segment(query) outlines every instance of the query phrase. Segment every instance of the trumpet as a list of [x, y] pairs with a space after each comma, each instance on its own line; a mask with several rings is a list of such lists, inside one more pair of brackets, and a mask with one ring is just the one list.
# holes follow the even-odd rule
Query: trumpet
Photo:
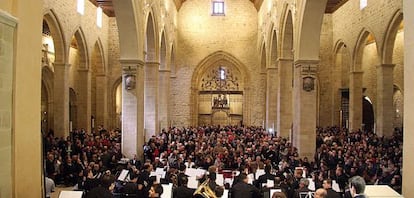
[[203, 198], [217, 198], [216, 194], [215, 193], [210, 187], [208, 184], [209, 184], [209, 179], [206, 179], [196, 190], [193, 195], [198, 198], [198, 197]]

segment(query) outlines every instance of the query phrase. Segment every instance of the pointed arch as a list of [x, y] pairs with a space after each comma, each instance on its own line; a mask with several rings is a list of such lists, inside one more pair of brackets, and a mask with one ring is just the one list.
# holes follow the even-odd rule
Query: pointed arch
[[170, 61], [169, 65], [171, 72], [171, 77], [176, 77], [177, 67], [176, 69], [175, 54], [176, 54], [175, 50], [175, 46], [173, 45], [171, 46]]
[[270, 53], [270, 56], [269, 67], [276, 68], [277, 68], [277, 65], [278, 53], [279, 55], [278, 50], [277, 33], [277, 31], [276, 30], [272, 30], [271, 39], [270, 46], [271, 44], [269, 55]]
[[169, 64], [168, 66], [166, 59], [167, 61], [167, 47], [166, 43], [165, 31], [162, 31], [160, 45], [160, 70], [169, 70]]
[[292, 14], [290, 10], [288, 10], [288, 4], [286, 4], [284, 10], [285, 8], [285, 13], [286, 13], [281, 21], [281, 32], [280, 53], [280, 57], [285, 58], [293, 59], [293, 23]]
[[106, 74], [107, 68], [106, 63], [105, 65], [105, 60], [103, 46], [100, 38], [98, 38], [95, 43], [94, 46], [91, 59], [92, 62], [91, 63], [92, 67], [95, 67], [96, 74], [98, 75], [102, 75]]
[[[241, 78], [237, 81], [240, 83], [240, 87], [243, 87], [243, 106], [247, 107], [250, 101], [249, 102], [250, 87], [249, 89], [250, 82], [250, 78], [249, 71], [245, 65], [231, 54], [227, 52], [223, 51], [217, 51], [209, 55], [199, 62], [193, 73], [191, 81], [191, 115], [192, 123], [190, 124], [197, 125], [198, 123], [198, 96], [199, 86], [204, 73], [206, 73], [208, 69], [218, 64], [222, 64], [224, 63], [229, 65], [239, 71]], [[249, 115], [247, 108], [243, 108], [243, 119], [246, 124], [250, 124]]]
[[67, 61], [66, 59], [68, 51], [66, 47], [65, 36], [63, 31], [62, 30], [61, 24], [59, 20], [54, 11], [54, 10], [51, 9], [46, 12], [43, 17], [43, 20], [45, 20], [49, 27], [51, 36], [52, 36], [54, 44], [55, 56], [55, 62], [58, 63], [64, 63]]
[[395, 41], [397, 33], [398, 33], [399, 27], [403, 21], [403, 14], [401, 10], [397, 10], [394, 14], [386, 29], [386, 34], [384, 40], [384, 45], [382, 53], [382, 63], [387, 64], [391, 64], [394, 50]]
[[[75, 40], [77, 44], [79, 55], [79, 68], [77, 69], [83, 69], [88, 70], [89, 68], [89, 61], [87, 60], [91, 60], [89, 58], [87, 44], [86, 40], [82, 27], [78, 27], [75, 31], [72, 38], [74, 37]], [[71, 45], [67, 46], [70, 47], [70, 46]]]
[[368, 38], [371, 35], [375, 40], [375, 36], [366, 28], [365, 28], [363, 29], [362, 29], [358, 37], [357, 42], [353, 51], [354, 51], [353, 56], [354, 63], [351, 71], [361, 71], [362, 69], [362, 63], [364, 48], [366, 45]]
[[140, 29], [144, 26], [140, 23], [142, 19], [138, 18], [137, 13], [141, 13], [138, 11], [142, 9], [139, 2], [137, 6], [134, 0], [124, 0], [120, 1], [113, 1], [114, 9], [116, 14], [116, 18], [118, 29], [120, 49], [120, 60], [143, 60], [142, 40], [140, 39], [142, 36]]
[[157, 27], [156, 23], [157, 24], [152, 12], [149, 12], [148, 16], [147, 17], [146, 30], [145, 28], [146, 35], [145, 46], [146, 54], [145, 60], [148, 62], [153, 62], [156, 60], [160, 60], [156, 57], [158, 57], [158, 46], [157, 42], [158, 40]]
[[260, 70], [262, 73], [266, 72], [267, 64], [267, 57], [266, 46], [265, 42], [263, 42], [261, 50], [261, 59]]
[[299, 7], [299, 15], [297, 27], [297, 37], [295, 47], [295, 60], [319, 60], [320, 38], [323, 19], [325, 8], [327, 4], [327, 0], [319, 0], [317, 1], [307, 0], [303, 1], [301, 7]]

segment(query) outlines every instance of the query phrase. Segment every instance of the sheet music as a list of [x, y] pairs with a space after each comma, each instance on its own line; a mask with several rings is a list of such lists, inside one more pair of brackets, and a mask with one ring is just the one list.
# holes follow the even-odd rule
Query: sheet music
[[216, 180], [215, 181], [218, 185], [223, 186], [224, 184], [224, 178], [223, 174], [217, 174], [216, 176]]
[[59, 195], [59, 198], [82, 198], [83, 192], [84, 191], [61, 191]]
[[307, 178], [309, 182], [308, 189], [312, 190], [313, 191], [317, 190], [315, 188], [315, 183], [311, 178]]
[[269, 180], [268, 178], [266, 185], [267, 188], [270, 188], [274, 187], [274, 180]]
[[190, 176], [192, 177], [188, 177], [188, 186], [187, 184], [188, 188], [194, 189], [197, 189], [198, 187], [198, 181], [195, 176]]
[[334, 180], [332, 180], [332, 189], [337, 192], [340, 192], [340, 188], [338, 183]]
[[253, 184], [254, 179], [254, 175], [252, 174], [248, 174], [247, 177], [248, 178], [248, 182], [249, 184]]
[[118, 180], [121, 181], [125, 181], [125, 180], [129, 173], [129, 171], [125, 169], [123, 169], [118, 177]]
[[172, 190], [173, 184], [171, 183], [167, 184], [162, 184], [163, 189], [163, 193], [161, 194], [161, 198], [171, 198], [172, 196]]
[[264, 169], [257, 169], [256, 172], [255, 176], [257, 177], [255, 179], [257, 180], [260, 176], [265, 174], [265, 173]]

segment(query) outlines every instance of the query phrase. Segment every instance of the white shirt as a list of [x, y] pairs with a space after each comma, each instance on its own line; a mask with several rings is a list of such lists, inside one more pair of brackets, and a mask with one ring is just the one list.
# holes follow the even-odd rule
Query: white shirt
[[53, 180], [47, 177], [45, 179], [45, 187], [46, 197], [51, 197], [51, 193], [54, 192], [55, 184]]

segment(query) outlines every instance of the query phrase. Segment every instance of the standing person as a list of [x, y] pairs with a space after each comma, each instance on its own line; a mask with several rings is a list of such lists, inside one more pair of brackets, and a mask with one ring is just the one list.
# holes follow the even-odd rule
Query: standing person
[[231, 192], [231, 198], [257, 198], [261, 197], [259, 189], [258, 189], [254, 186], [250, 184], [248, 184], [248, 179], [246, 174], [244, 173], [242, 173], [239, 175], [240, 181], [232, 187]]
[[353, 198], [366, 198], [366, 196], [364, 194], [366, 184], [364, 179], [360, 176], [355, 176], [351, 178], [349, 182], [350, 186], [350, 192]]

